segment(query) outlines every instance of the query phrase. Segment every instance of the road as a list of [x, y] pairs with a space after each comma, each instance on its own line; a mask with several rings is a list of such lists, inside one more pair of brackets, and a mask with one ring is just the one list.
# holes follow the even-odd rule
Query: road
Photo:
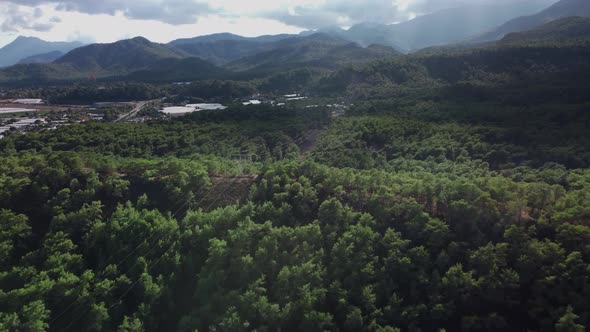
[[151, 102], [155, 101], [156, 100], [153, 100], [149, 101], [142, 101], [138, 102], [134, 108], [129, 112], [122, 115], [117, 119], [113, 122], [118, 122], [133, 118], [134, 117], [142, 110], [144, 106]]

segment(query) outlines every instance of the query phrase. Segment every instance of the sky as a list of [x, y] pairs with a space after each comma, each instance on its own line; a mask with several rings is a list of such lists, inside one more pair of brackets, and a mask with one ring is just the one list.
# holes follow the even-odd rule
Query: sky
[[[177, 39], [222, 32], [230, 32], [245, 36], [257, 36], [266, 34], [293, 33], [330, 26], [348, 27], [360, 22], [393, 23], [404, 21], [426, 13], [459, 5], [463, 0], [0, 0], [0, 47], [12, 41], [19, 36], [33, 36], [52, 41], [113, 42], [117, 40], [139, 36], [143, 36], [155, 42], [167, 42]], [[471, 4], [491, 3], [492, 0], [466, 0]], [[493, 0], [497, 3], [524, 0]]]

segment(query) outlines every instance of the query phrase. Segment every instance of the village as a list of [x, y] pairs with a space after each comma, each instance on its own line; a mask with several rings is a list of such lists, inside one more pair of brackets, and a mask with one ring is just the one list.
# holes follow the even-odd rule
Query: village
[[0, 139], [10, 134], [26, 133], [30, 131], [43, 129], [54, 130], [61, 126], [90, 121], [102, 121], [113, 118], [114, 114], [125, 111], [134, 104], [122, 103], [99, 103], [87, 106], [75, 105], [50, 105], [41, 99], [2, 99], [0, 102]]
[[91, 121], [106, 122], [129, 122], [140, 123], [156, 119], [161, 119], [184, 116], [191, 113], [208, 110], [223, 110], [229, 107], [245, 107], [261, 105], [269, 105], [273, 107], [286, 107], [290, 106], [308, 108], [326, 107], [332, 109], [332, 115], [336, 117], [344, 114], [348, 106], [343, 104], [329, 103], [323, 100], [318, 100], [296, 93], [279, 96], [266, 96], [258, 94], [254, 95], [249, 98], [237, 99], [224, 104], [215, 102], [205, 103], [174, 102], [168, 98], [145, 101], [129, 102], [98, 102], [87, 105], [53, 105], [40, 98], [14, 99], [0, 99], [0, 140], [8, 135], [21, 134], [32, 131], [41, 130], [54, 130], [62, 126]]

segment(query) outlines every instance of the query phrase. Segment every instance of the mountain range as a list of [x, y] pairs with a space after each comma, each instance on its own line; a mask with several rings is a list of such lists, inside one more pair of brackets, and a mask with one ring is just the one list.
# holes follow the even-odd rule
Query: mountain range
[[296, 37], [280, 40], [268, 46], [270, 50], [253, 55], [244, 57], [236, 61], [229, 63], [226, 67], [231, 70], [240, 71], [259, 69], [272, 70], [278, 67], [286, 68], [290, 65], [306, 65], [310, 67], [316, 67], [334, 69], [344, 65], [362, 63], [398, 54], [394, 49], [383, 46], [372, 45], [368, 47], [362, 47], [358, 44], [322, 33], [318, 33], [304, 37]]
[[283, 39], [296, 38], [298, 35], [287, 35], [265, 36], [252, 38], [244, 37], [227, 33], [218, 34], [187, 39], [181, 39], [175, 40], [167, 44], [167, 45], [183, 51], [189, 55], [201, 58], [211, 62], [217, 65], [224, 65], [228, 63], [245, 57], [274, 49], [273, 44]]
[[[255, 41], [265, 46], [254, 55], [241, 57], [234, 61], [229, 61], [235, 56], [223, 58], [222, 65], [217, 65], [209, 59], [204, 59], [174, 46], [174, 43], [166, 44], [158, 44], [141, 37], [104, 44], [92, 44], [75, 49], [51, 63], [34, 63], [20, 64], [0, 70], [0, 82], [11, 83], [22, 81], [42, 84], [53, 80], [60, 81], [75, 80], [92, 76], [98, 79], [162, 82], [213, 79], [254, 78], [258, 77], [262, 78], [280, 71], [305, 67], [314, 68], [321, 71], [336, 70], [344, 66], [359, 64], [400, 54], [391, 48], [375, 45], [368, 47], [362, 47], [355, 43], [323, 34], [318, 33], [307, 36], [293, 36], [285, 38], [268, 38], [266, 42]], [[211, 43], [224, 42], [212, 37]], [[188, 40], [180, 45], [194, 45]], [[199, 45], [203, 41], [198, 38], [195, 43]]]
[[[57, 51], [63, 54], [84, 45], [80, 42], [48, 42], [35, 37], [27, 37], [19, 36], [16, 40], [0, 49], [0, 67], [10, 66], [18, 63], [22, 60], [30, 57]], [[39, 57], [35, 57], [35, 59], [39, 59]]]
[[510, 103], [526, 104], [530, 102], [543, 102], [563, 98], [573, 101], [588, 100], [587, 88], [590, 84], [590, 78], [587, 74], [590, 70], [590, 18], [571, 17], [550, 22], [529, 31], [512, 33], [504, 37], [501, 41], [472, 49], [450, 50], [415, 54], [378, 61], [366, 66], [344, 68], [324, 76], [318, 83], [307, 90], [321, 95], [348, 96], [352, 98], [394, 98], [413, 93], [415, 89], [426, 86], [436, 91], [440, 89], [445, 90], [445, 96], [454, 95], [475, 100], [498, 99], [501, 94], [501, 99]]
[[[421, 16], [413, 20], [393, 25], [371, 24], [367, 23], [356, 25], [347, 30], [336, 28], [328, 28], [317, 31], [307, 31], [297, 35], [282, 34], [250, 38], [227, 33], [174, 40], [166, 44], [155, 43], [140, 37], [109, 43], [88, 45], [75, 48], [64, 54], [60, 49], [29, 55], [19, 60], [21, 64], [0, 70], [0, 83], [69, 81], [87, 78], [92, 75], [98, 79], [159, 82], [225, 79], [247, 80], [268, 78], [280, 73], [306, 68], [315, 73], [329, 73], [349, 66], [360, 65], [377, 60], [401, 56], [400, 50], [453, 41], [468, 36], [478, 30], [492, 27], [485, 40], [509, 35], [497, 44], [554, 41], [562, 36], [578, 34], [578, 39], [584, 39], [586, 21], [580, 18], [555, 21], [553, 25], [542, 25], [574, 12], [583, 16], [590, 16], [590, 0], [562, 0], [533, 15], [513, 19], [502, 25], [496, 23], [507, 17], [512, 18], [520, 12], [529, 12], [551, 0], [531, 1], [526, 0], [507, 5], [483, 6], [466, 6]], [[0, 50], [0, 58], [5, 57], [11, 49], [13, 54], [32, 52], [30, 47], [25, 47], [19, 52], [14, 51], [18, 45], [38, 44], [40, 40], [33, 38], [20, 38]], [[436, 52], [477, 47], [481, 44], [466, 44], [433, 48], [430, 52]], [[53, 47], [74, 48], [77, 43], [49, 43], [40, 41]], [[529, 34], [508, 34], [522, 31], [525, 25]], [[474, 17], [478, 13], [487, 18], [479, 20]], [[475, 27], [459, 29], [462, 25]]]

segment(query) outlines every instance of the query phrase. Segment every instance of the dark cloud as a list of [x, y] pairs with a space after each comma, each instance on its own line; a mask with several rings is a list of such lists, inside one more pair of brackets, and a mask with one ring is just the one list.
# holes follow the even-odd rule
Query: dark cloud
[[38, 31], [40, 32], [44, 32], [49, 31], [54, 27], [54, 23], [35, 23], [30, 26], [31, 31], [32, 30]]
[[348, 1], [330, 0], [325, 3], [323, 10], [345, 17], [354, 22], [363, 22], [388, 23], [400, 19], [400, 12], [397, 5], [391, 0], [376, 0], [354, 1]]
[[206, 3], [193, 0], [3, 0], [15, 4], [29, 6], [38, 6], [46, 4], [54, 4], [58, 10], [79, 12], [89, 14], [103, 14], [114, 15], [119, 12], [131, 19], [143, 19], [156, 20], [171, 24], [188, 24], [196, 22], [199, 16], [210, 14], [215, 11]]
[[43, 21], [43, 13], [41, 9], [37, 8], [30, 10], [24, 10], [13, 4], [8, 4], [3, 7], [4, 11], [3, 15], [0, 18], [0, 31], [5, 32], [18, 32], [22, 30], [33, 30], [43, 32], [51, 30], [58, 22], [52, 19], [48, 21]]

